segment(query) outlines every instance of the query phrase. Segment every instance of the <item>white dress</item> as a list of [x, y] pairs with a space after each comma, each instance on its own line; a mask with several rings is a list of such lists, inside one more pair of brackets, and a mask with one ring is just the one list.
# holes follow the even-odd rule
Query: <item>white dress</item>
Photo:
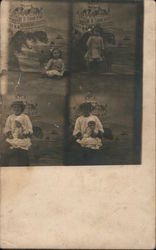
[[90, 36], [87, 42], [87, 47], [88, 49], [86, 54], [85, 55], [85, 59], [89, 62], [91, 62], [95, 60], [102, 61], [103, 59], [102, 50], [103, 52], [104, 46], [103, 40], [101, 36], [97, 36], [93, 35], [95, 36]]
[[[101, 145], [102, 147], [102, 142], [100, 138], [98, 137], [94, 137], [96, 138], [91, 137], [91, 130], [88, 126], [87, 132], [84, 135], [82, 139], [77, 139], [76, 141], [83, 147], [94, 149], [100, 149]], [[95, 133], [97, 133], [99, 132], [94, 130]]]
[[[30, 138], [26, 138], [20, 139], [17, 137], [28, 134], [32, 134], [33, 132], [32, 128], [32, 124], [28, 116], [24, 114], [17, 116], [13, 114], [8, 117], [5, 125], [4, 132], [6, 134], [10, 131], [13, 137], [14, 138], [7, 138], [6, 141], [10, 144], [11, 148], [10, 146], [11, 149], [16, 148], [20, 148], [25, 150], [29, 150], [30, 146], [31, 146], [31, 142]], [[17, 127], [16, 122], [18, 122], [22, 125], [19, 127]]]
[[83, 147], [94, 149], [98, 149], [102, 146], [102, 142], [100, 138], [96, 137], [97, 138], [92, 138], [90, 135], [90, 128], [88, 126], [88, 122], [90, 121], [94, 121], [95, 123], [95, 128], [94, 132], [98, 133], [99, 131], [103, 133], [104, 133], [104, 130], [102, 125], [100, 121], [97, 116], [93, 115], [88, 116], [90, 117], [81, 116], [76, 120], [75, 127], [73, 133], [74, 137], [75, 136], [80, 132], [82, 135], [82, 139], [77, 139], [77, 143], [78, 143]]
[[49, 60], [46, 67], [45, 66], [46, 72], [46, 73], [49, 77], [58, 76], [63, 76], [64, 72], [64, 63], [62, 59], [61, 58], [57, 59], [53, 59], [53, 58]]

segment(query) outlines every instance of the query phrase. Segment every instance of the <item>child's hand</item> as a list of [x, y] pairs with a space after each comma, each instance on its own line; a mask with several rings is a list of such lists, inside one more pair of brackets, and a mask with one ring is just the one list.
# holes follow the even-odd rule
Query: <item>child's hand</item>
[[31, 138], [32, 135], [29, 133], [25, 134], [23, 134], [24, 138]]
[[98, 130], [97, 137], [102, 138], [103, 136], [103, 132], [99, 131]]
[[25, 134], [19, 134], [18, 137], [20, 139], [30, 138], [31, 136], [31, 134], [29, 133]]
[[9, 131], [6, 135], [7, 138], [12, 139], [13, 139], [13, 137], [11, 131]]
[[80, 141], [83, 137], [80, 131], [76, 136], [76, 139], [80, 139]]
[[18, 139], [24, 139], [26, 137], [22, 134], [19, 134], [18, 137]]
[[94, 138], [96, 138], [97, 137], [97, 133], [94, 131], [91, 132], [91, 137]]

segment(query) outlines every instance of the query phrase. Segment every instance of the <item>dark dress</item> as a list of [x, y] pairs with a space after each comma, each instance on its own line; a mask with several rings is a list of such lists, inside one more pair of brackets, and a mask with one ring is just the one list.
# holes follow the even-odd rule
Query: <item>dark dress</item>
[[21, 148], [15, 149], [10, 149], [10, 145], [7, 142], [3, 141], [3, 150], [1, 160], [1, 166], [29, 166], [29, 152], [28, 150], [20, 149]]

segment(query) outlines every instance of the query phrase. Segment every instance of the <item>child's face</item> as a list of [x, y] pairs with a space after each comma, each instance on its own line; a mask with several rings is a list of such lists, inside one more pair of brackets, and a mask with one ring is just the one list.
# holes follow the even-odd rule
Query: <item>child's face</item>
[[22, 109], [20, 105], [14, 105], [13, 110], [15, 115], [17, 116], [21, 114], [22, 113]]
[[84, 116], [87, 117], [89, 116], [91, 112], [90, 109], [86, 108], [84, 108], [83, 113]]
[[54, 50], [53, 53], [53, 58], [58, 59], [60, 56], [60, 52], [58, 50]]

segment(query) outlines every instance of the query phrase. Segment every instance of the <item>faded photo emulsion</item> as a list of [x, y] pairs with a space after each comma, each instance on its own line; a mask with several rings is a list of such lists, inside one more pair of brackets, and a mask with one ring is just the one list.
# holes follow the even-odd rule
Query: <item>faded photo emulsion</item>
[[[1, 89], [6, 88], [1, 95], [1, 114], [2, 118], [0, 135], [1, 145], [0, 162], [1, 166], [87, 165], [98, 165], [141, 164], [142, 104], [142, 64], [143, 54], [142, 50], [143, 42], [143, 1], [83, 1], [8, 1], [7, 41], [6, 67], [1, 69], [1, 80], [7, 79]], [[4, 53], [2, 60], [6, 57]]]

